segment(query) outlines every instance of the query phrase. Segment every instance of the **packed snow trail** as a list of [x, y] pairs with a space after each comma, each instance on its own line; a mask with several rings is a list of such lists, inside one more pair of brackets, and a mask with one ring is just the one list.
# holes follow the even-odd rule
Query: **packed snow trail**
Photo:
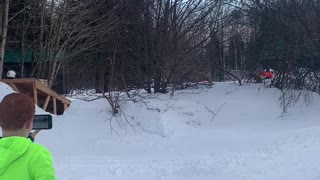
[[241, 152], [229, 152], [205, 155], [177, 156], [140, 156], [128, 157], [92, 156], [83, 157], [75, 156], [67, 157], [60, 161], [56, 161], [58, 175], [58, 179], [65, 180], [70, 180], [79, 178], [85, 180], [90, 179], [101, 180], [108, 179], [123, 180], [127, 179], [142, 180], [208, 180], [212, 179], [235, 180], [271, 180], [269, 179], [293, 180], [310, 179], [314, 180], [319, 179], [320, 162], [313, 159], [318, 155], [320, 148], [320, 136], [315, 137], [310, 135], [316, 133], [320, 134], [319, 128], [317, 128], [312, 131], [308, 130], [299, 132], [305, 135], [297, 135], [280, 144], [275, 144], [260, 150]]

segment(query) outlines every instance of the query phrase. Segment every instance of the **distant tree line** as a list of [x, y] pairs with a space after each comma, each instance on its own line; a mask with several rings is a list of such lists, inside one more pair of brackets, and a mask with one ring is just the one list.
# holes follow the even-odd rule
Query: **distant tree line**
[[273, 68], [278, 72], [276, 77], [273, 82], [273, 85], [281, 89], [306, 89], [319, 93], [319, 86], [320, 50], [320, 0], [279, 0], [275, 1], [263, 0], [254, 0], [245, 2], [243, 7], [248, 10], [249, 23], [252, 30], [248, 47], [248, 61], [253, 63], [247, 63], [252, 69], [256, 69], [257, 65]]
[[223, 81], [228, 77], [238, 80], [240, 84], [242, 79], [254, 79], [258, 80], [257, 76], [263, 69], [271, 68], [277, 71], [276, 76], [272, 84], [281, 89], [307, 89], [319, 93], [320, 77], [320, 0], [244, 0], [240, 1], [228, 0], [71, 0], [1, 0], [0, 65], [3, 63], [4, 51], [20, 51], [23, 58], [28, 52], [33, 51], [33, 59], [32, 66], [25, 67], [24, 58], [20, 62], [20, 71], [21, 77], [33, 77], [47, 79], [51, 87], [62, 87], [65, 93], [75, 89], [95, 89], [101, 92], [116, 90], [128, 91], [134, 88], [143, 88], [150, 93], [153, 87], [154, 92], [166, 93], [168, 86], [178, 87], [185, 82], [196, 82], [204, 80], [213, 81]]

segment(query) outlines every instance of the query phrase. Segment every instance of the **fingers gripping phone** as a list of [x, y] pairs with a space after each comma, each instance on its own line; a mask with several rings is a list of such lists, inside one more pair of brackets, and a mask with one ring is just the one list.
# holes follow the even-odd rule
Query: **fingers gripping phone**
[[43, 114], [41, 115], [35, 115], [34, 117], [33, 124], [33, 128], [32, 128], [33, 130], [48, 129], [52, 129], [52, 116], [49, 114]]

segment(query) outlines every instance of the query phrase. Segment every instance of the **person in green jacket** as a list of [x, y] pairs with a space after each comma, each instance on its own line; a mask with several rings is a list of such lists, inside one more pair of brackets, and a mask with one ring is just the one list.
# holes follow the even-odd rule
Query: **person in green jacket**
[[56, 180], [51, 154], [46, 148], [39, 144], [33, 142], [28, 138], [27, 138], [33, 126], [33, 119], [35, 111], [35, 106], [29, 97], [20, 93], [13, 93], [4, 97], [0, 105], [0, 125], [2, 129], [3, 136], [0, 140], [0, 180]]

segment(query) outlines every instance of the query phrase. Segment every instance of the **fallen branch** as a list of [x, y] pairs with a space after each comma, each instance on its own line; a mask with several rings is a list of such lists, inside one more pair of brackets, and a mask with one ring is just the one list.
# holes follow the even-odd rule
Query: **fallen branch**
[[214, 112], [207, 107], [204, 108], [207, 109], [212, 115], [213, 113], [213, 117], [211, 118], [211, 122], [214, 118], [215, 120], [215, 118], [218, 113], [226, 103], [225, 103], [221, 105], [219, 109], [215, 112]]
[[221, 68], [217, 69], [228, 75], [234, 78], [238, 81], [240, 86], [242, 85], [241, 79], [232, 73], [228, 71], [224, 70], [226, 69]]

